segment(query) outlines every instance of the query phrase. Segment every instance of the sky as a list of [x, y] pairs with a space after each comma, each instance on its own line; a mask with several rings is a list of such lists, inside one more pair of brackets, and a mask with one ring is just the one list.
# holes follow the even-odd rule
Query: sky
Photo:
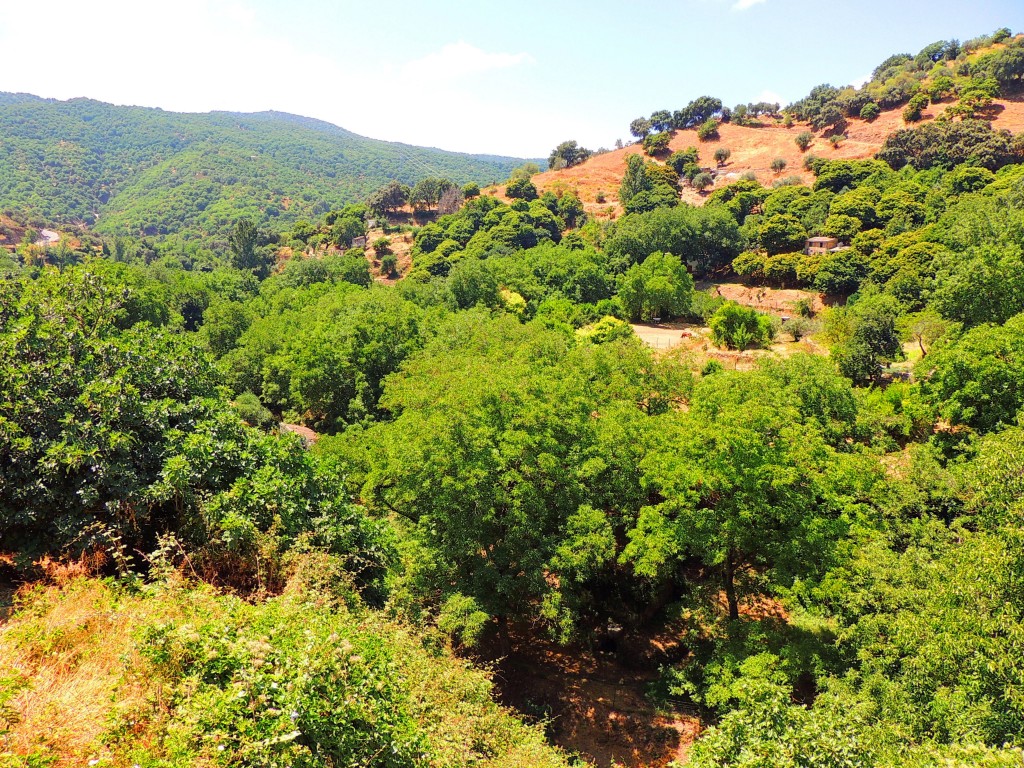
[[0, 0], [0, 90], [63, 99], [79, 97], [186, 112], [279, 110], [322, 119], [369, 137], [467, 152], [544, 158], [557, 143], [571, 138], [590, 148], [611, 147], [617, 138], [628, 140], [629, 120], [662, 109], [677, 110], [699, 95], [713, 95], [730, 105], [758, 100], [792, 102], [823, 81], [837, 86], [865, 80], [876, 65], [893, 53], [914, 52], [939, 39], [968, 39], [1003, 27], [1024, 31], [1024, 0], [866, 0], [824, 3], [819, 0], [522, 0], [395, 0], [374, 3], [332, 0]]

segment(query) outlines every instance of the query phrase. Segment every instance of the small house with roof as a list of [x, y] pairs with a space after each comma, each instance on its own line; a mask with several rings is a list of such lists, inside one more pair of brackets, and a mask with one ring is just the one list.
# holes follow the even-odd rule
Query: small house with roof
[[819, 236], [806, 239], [804, 254], [811, 255], [828, 254], [840, 248], [840, 244], [837, 238]]

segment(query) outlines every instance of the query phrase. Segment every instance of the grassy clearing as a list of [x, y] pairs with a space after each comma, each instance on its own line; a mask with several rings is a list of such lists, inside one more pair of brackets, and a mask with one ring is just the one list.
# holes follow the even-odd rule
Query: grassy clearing
[[541, 730], [522, 724], [493, 702], [489, 678], [456, 658], [444, 647], [357, 605], [345, 590], [305, 586], [296, 578], [282, 596], [254, 604], [174, 579], [141, 587], [81, 577], [60, 586], [39, 586], [21, 595], [16, 613], [0, 630], [0, 766], [190, 766], [205, 765], [314, 766], [565, 766], [565, 758], [545, 744]]

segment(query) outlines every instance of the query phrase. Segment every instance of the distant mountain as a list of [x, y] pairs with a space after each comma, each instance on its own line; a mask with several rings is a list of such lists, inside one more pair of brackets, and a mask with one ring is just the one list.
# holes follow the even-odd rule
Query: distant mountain
[[148, 108], [116, 106], [88, 99], [57, 100], [0, 92], [0, 211], [56, 223], [85, 222], [101, 232], [218, 234], [227, 230], [241, 216], [252, 216], [266, 224], [317, 215], [360, 199], [391, 178], [411, 184], [426, 176], [447, 177], [458, 183], [499, 181], [524, 160], [518, 158], [463, 154], [370, 139], [322, 121], [280, 112], [188, 114]]

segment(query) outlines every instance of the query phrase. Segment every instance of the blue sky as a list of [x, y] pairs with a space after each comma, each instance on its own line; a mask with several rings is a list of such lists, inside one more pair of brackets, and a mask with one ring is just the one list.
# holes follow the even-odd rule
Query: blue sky
[[452, 0], [365, 2], [314, 0], [179, 0], [172, 3], [136, 0], [0, 0], [0, 91], [23, 91], [56, 98], [86, 96], [107, 101], [187, 111], [276, 109], [324, 119], [364, 135], [455, 150], [543, 157], [558, 142], [570, 138], [592, 147], [612, 145], [633, 118], [661, 108], [676, 109], [703, 93], [720, 97], [728, 104], [764, 99], [790, 102], [822, 81], [840, 85], [862, 79], [890, 53], [913, 52], [938, 39], [975, 37], [1003, 26], [1024, 31], [1024, 0], [872, 0], [826, 3], [803, 0], [674, 0], [626, 2], [562, 0], [504, 2]]

